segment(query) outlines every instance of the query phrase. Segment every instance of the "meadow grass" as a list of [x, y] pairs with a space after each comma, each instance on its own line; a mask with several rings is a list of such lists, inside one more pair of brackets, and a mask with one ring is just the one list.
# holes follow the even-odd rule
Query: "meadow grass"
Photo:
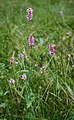
[[[0, 120], [74, 120], [74, 76], [73, 72], [74, 68], [74, 30], [73, 32], [74, 26], [74, 1], [72, 0], [30, 0], [4, 0], [0, 1]], [[33, 20], [29, 22], [26, 18], [27, 13], [26, 11], [30, 6], [33, 10]], [[31, 33], [34, 36], [35, 42], [34, 46], [31, 48], [28, 43], [28, 39]], [[50, 55], [48, 46], [49, 44], [53, 44], [55, 45], [54, 49], [55, 53], [54, 57]], [[14, 58], [15, 60], [13, 64], [10, 64], [10, 58], [11, 58], [14, 53]], [[15, 82], [16, 83], [10, 85], [9, 80], [14, 78]], [[26, 74], [26, 80], [22, 80], [21, 76], [22, 74]], [[19, 58], [18, 54], [21, 54], [20, 58]]]

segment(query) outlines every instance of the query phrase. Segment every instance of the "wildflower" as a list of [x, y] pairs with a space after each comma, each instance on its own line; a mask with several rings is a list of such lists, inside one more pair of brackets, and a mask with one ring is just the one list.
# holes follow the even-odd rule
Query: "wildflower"
[[60, 16], [63, 16], [63, 11], [60, 11]]
[[51, 44], [49, 46], [49, 52], [52, 57], [55, 53], [54, 54], [54, 49], [55, 45]]
[[31, 48], [34, 44], [34, 37], [31, 35], [33, 34], [31, 34], [28, 40], [28, 42]]
[[43, 68], [44, 72], [46, 71], [46, 66], [41, 67]]
[[27, 16], [26, 16], [29, 21], [32, 20], [33, 16], [32, 12], [33, 14], [33, 9], [32, 8], [28, 8], [27, 11]]
[[46, 72], [46, 66], [44, 66], [40, 68], [40, 74], [43, 74], [41, 73]]
[[14, 59], [13, 55], [10, 59], [10, 64], [13, 64], [14, 63]]
[[68, 54], [68, 60], [70, 60], [71, 56], [71, 54]]
[[26, 74], [22, 74], [22, 79], [25, 80], [26, 80], [27, 77]]
[[18, 65], [18, 62], [15, 62], [16, 66]]
[[32, 14], [28, 14], [27, 17], [28, 20], [32, 20], [33, 15]]
[[14, 79], [10, 79], [9, 82], [10, 84], [14, 84], [15, 83]]
[[38, 64], [36, 62], [35, 67], [38, 67]]
[[24, 57], [24, 55], [22, 53], [18, 53], [18, 55], [19, 59], [23, 59]]

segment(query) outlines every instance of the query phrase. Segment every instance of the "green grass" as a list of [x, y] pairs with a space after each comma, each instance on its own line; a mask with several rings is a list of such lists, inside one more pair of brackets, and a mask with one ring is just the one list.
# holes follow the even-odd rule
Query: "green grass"
[[[73, 120], [74, 118], [74, 73], [73, 75], [74, 67], [74, 30], [73, 32], [74, 26], [74, 1], [72, 0], [30, 0], [4, 0], [0, 1], [0, 120]], [[26, 18], [26, 10], [29, 6], [33, 8], [33, 19], [29, 24]], [[28, 40], [30, 33], [32, 33], [35, 39], [35, 44], [31, 49], [28, 44]], [[48, 46], [51, 43], [56, 45], [55, 48], [55, 55], [51, 57], [49, 53]], [[15, 60], [14, 64], [10, 65], [10, 58], [13, 54], [14, 53]], [[27, 75], [27, 79], [24, 81], [21, 79], [21, 75], [24, 73]], [[12, 77], [15, 81], [15, 85], [11, 85], [10, 86], [9, 81]], [[18, 53], [23, 53], [24, 57], [25, 58], [20, 60], [18, 57]], [[47, 69], [41, 74], [40, 75], [40, 70], [43, 66]], [[60, 11], [63, 11], [63, 16], [60, 16]], [[35, 64], [39, 64], [36, 68]], [[16, 65], [16, 62], [18, 62], [18, 65]], [[70, 58], [69, 56], [70, 53]]]

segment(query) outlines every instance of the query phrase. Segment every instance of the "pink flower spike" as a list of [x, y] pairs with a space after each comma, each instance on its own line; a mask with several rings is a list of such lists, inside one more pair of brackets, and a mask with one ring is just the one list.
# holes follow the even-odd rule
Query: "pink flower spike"
[[22, 79], [25, 80], [26, 80], [27, 77], [26, 74], [22, 74]]
[[13, 64], [14, 63], [14, 59], [13, 55], [10, 59], [10, 64]]
[[49, 52], [52, 57], [55, 53], [54, 50], [55, 45], [51, 44], [49, 46]]
[[33, 16], [32, 12], [33, 14], [33, 9], [32, 8], [28, 8], [27, 10], [27, 14], [26, 17], [29, 21], [32, 20]]
[[34, 37], [31, 35], [33, 34], [31, 34], [28, 40], [28, 42], [31, 48], [34, 44]]
[[10, 79], [9, 82], [10, 84], [14, 84], [15, 83], [14, 79]]

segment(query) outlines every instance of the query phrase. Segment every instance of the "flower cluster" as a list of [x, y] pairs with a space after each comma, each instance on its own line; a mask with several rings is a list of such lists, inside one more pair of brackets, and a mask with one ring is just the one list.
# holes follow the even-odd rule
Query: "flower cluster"
[[29, 21], [32, 20], [33, 16], [32, 12], [33, 14], [33, 9], [32, 8], [28, 8], [27, 11], [27, 16], [26, 16]]
[[31, 48], [34, 44], [34, 36], [33, 38], [32, 33], [29, 37], [28, 42]]
[[[29, 21], [32, 20], [33, 15], [32, 12], [33, 14], [33, 9], [32, 8], [28, 8], [27, 11], [27, 16], [26, 16]], [[54, 50], [55, 45], [53, 44], [49, 44], [49, 52], [52, 57], [55, 53]], [[28, 41], [29, 44], [31, 48], [32, 48], [32, 47], [34, 44], [34, 38], [32, 34], [30, 34]], [[24, 59], [24, 57], [25, 55], [27, 59], [27, 56], [25, 50], [24, 51], [22, 55], [22, 53], [18, 53], [19, 60], [20, 59]], [[41, 74], [46, 71], [46, 66], [44, 66], [40, 68], [40, 74]], [[22, 80], [26, 80], [27, 78], [26, 74], [24, 74], [26, 73], [22, 74], [21, 78]], [[13, 55], [10, 59], [10, 64], [13, 64], [14, 62], [14, 53]], [[10, 79], [9, 82], [10, 84], [14, 84], [15, 82], [15, 80], [14, 79]], [[35, 67], [39, 66], [37, 65], [39, 64], [35, 64]], [[19, 62], [15, 63], [18, 64], [18, 63]]]
[[[22, 80], [26, 80], [27, 78], [26, 74], [24, 74], [26, 73], [22, 74], [21, 78]], [[10, 84], [14, 84], [15, 82], [15, 80], [14, 79], [10, 79], [9, 82]]]
[[52, 57], [55, 53], [54, 50], [55, 45], [53, 44], [49, 44], [49, 52]]

